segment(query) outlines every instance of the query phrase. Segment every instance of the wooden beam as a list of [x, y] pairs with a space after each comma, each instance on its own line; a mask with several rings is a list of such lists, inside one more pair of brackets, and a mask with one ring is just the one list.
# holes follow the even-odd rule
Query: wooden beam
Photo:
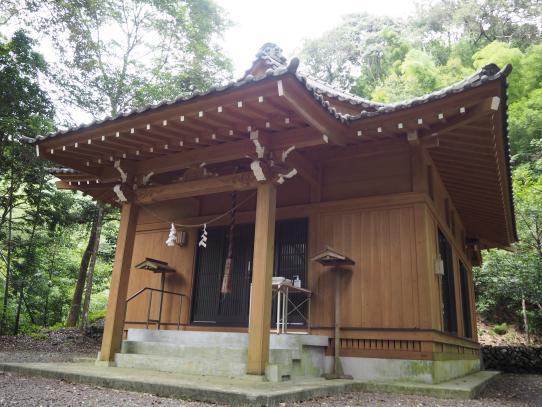
[[499, 99], [495, 95], [494, 97], [490, 97], [483, 100], [478, 104], [467, 110], [466, 113], [461, 113], [431, 126], [429, 130], [426, 130], [420, 134], [420, 137], [433, 135], [435, 134], [444, 133], [465, 125], [480, 118], [490, 114], [494, 110], [495, 104], [495, 98]]
[[353, 137], [350, 141], [346, 135], [347, 127], [341, 124], [308, 93], [306, 89], [301, 89], [301, 85], [296, 79], [287, 77], [277, 82], [278, 95], [283, 97], [293, 109], [298, 114], [309, 124], [337, 144], [342, 145], [356, 141]]
[[[203, 162], [210, 164], [232, 161], [245, 158], [249, 154], [254, 153], [255, 149], [254, 143], [250, 140], [241, 140], [233, 142], [227, 143], [200, 148], [184, 152], [180, 152], [162, 157], [153, 158], [139, 162], [135, 168], [136, 175], [143, 175], [152, 171], [157, 174], [179, 170], [195, 165], [199, 165]], [[318, 132], [310, 128], [304, 129], [296, 129], [275, 134], [271, 133], [261, 132], [262, 137], [267, 137], [269, 141], [269, 147], [275, 150], [282, 150], [294, 145], [298, 148], [325, 144]], [[114, 168], [107, 168], [102, 170], [99, 178], [104, 182], [111, 179], [118, 179], [118, 174]]]
[[254, 151], [254, 145], [249, 139], [236, 142], [200, 148], [185, 152], [181, 152], [163, 157], [160, 157], [140, 162], [137, 166], [137, 174], [145, 174], [152, 171], [156, 174], [179, 170], [203, 163], [211, 164], [236, 160], [244, 157], [248, 154]]
[[314, 165], [303, 155], [299, 152], [294, 150], [289, 153], [286, 159], [286, 162], [297, 170], [298, 174], [303, 178], [309, 183], [311, 187], [319, 188], [320, 186], [319, 175], [318, 171]]
[[421, 140], [421, 146], [425, 148], [430, 148], [439, 147], [440, 145], [440, 140], [438, 135], [431, 135], [433, 136], [426, 137], [422, 139]]
[[101, 124], [90, 126], [75, 132], [68, 132], [64, 135], [45, 140], [39, 142], [40, 147], [43, 146], [47, 148], [54, 146], [65, 144], [68, 139], [71, 142], [84, 140], [90, 138], [98, 138], [104, 135], [111, 135], [118, 131], [125, 132], [132, 128], [144, 127], [147, 123], [154, 124], [159, 124], [166, 120], [178, 120], [179, 115], [183, 114], [187, 116], [195, 114], [201, 110], [216, 109], [216, 106], [222, 106], [230, 104], [239, 99], [240, 95], [246, 100], [251, 99], [257, 99], [260, 95], [267, 96], [276, 94], [276, 78], [261, 81], [256, 84], [247, 83], [246, 85], [231, 88], [183, 102], [167, 105], [135, 115], [126, 117], [121, 117], [115, 120], [105, 122]]
[[132, 258], [135, 237], [138, 207], [134, 204], [122, 204], [121, 217], [111, 283], [106, 317], [100, 355], [98, 360], [109, 363], [114, 361], [114, 356], [120, 349], [123, 332], [126, 307], [126, 301]]
[[136, 198], [136, 202], [142, 204], [147, 204], [167, 200], [199, 196], [217, 193], [233, 191], [241, 191], [255, 189], [257, 188], [257, 182], [252, 172], [244, 172], [240, 173], [215, 177], [213, 176], [207, 178], [191, 181], [187, 181], [165, 185], [139, 188], [135, 192]]
[[364, 131], [381, 125], [383, 122], [402, 123], [406, 126], [415, 118], [424, 118], [419, 125], [425, 128], [426, 124], [431, 124], [427, 116], [432, 114], [435, 120], [436, 118], [435, 112], [442, 109], [446, 109], [452, 106], [465, 106], [467, 111], [487, 98], [491, 99], [495, 95], [499, 95], [501, 85], [500, 81], [493, 81], [479, 87], [455, 94], [447, 96], [443, 98], [419, 105], [416, 105], [396, 111], [360, 119], [353, 121], [349, 127], [354, 132], [360, 129]]
[[420, 143], [419, 135], [417, 130], [413, 130], [415, 131], [408, 132], [407, 135], [407, 140], [411, 146], [418, 146]]
[[[115, 184], [108, 184], [96, 183], [95, 180], [89, 180], [90, 182], [88, 185], [86, 181], [74, 181], [61, 180], [56, 182], [55, 184], [58, 189], [73, 190], [91, 190], [98, 189], [113, 188]], [[80, 186], [76, 183], [81, 182]]]
[[248, 331], [248, 353], [247, 374], [263, 375], [268, 361], [269, 353], [269, 340], [271, 320], [271, 304], [272, 290], [271, 283], [273, 272], [273, 266], [275, 231], [276, 195], [276, 186], [271, 183], [258, 184], [255, 226], [252, 281], [250, 300], [250, 315]]
[[101, 173], [101, 169], [96, 167], [85, 166], [85, 160], [77, 160], [65, 157], [58, 154], [51, 155], [48, 152], [42, 151], [42, 157], [52, 162], [57, 163], [72, 169], [77, 169], [84, 173], [88, 174], [92, 176], [99, 176]]

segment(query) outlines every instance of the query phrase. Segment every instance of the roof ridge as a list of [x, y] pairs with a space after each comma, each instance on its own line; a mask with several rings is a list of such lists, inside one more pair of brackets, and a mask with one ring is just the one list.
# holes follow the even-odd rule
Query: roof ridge
[[386, 104], [379, 102], [374, 101], [337, 88], [325, 81], [319, 78], [317, 78], [305, 72], [298, 72], [298, 76], [303, 76], [309, 84], [317, 88], [325, 94], [326, 96], [336, 98], [341, 101], [346, 101], [353, 105], [362, 105], [364, 104], [368, 106], [385, 106]]
[[364, 110], [356, 115], [352, 115], [348, 118], [353, 121], [386, 113], [390, 113], [399, 110], [412, 107], [443, 98], [452, 94], [462, 92], [466, 90], [478, 87], [488, 82], [500, 79], [509, 75], [512, 70], [512, 66], [508, 64], [501, 69], [495, 64], [492, 63], [484, 66], [476, 72], [465, 78], [448, 86], [424, 95], [396, 102], [378, 107], [375, 111], [371, 112]]

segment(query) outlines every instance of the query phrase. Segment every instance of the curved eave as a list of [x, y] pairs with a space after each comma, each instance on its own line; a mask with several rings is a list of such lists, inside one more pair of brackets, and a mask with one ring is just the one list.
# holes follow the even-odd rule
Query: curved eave
[[[486, 241], [485, 247], [507, 247], [517, 239], [513, 209], [509, 148], [507, 133], [506, 79], [511, 67], [499, 71], [495, 66], [490, 66], [466, 79], [443, 90], [408, 102], [371, 108], [378, 109], [355, 116], [343, 114], [302, 76], [296, 73], [297, 64], [291, 63], [288, 67], [268, 70], [260, 77], [247, 76], [240, 81], [206, 93], [168, 102], [41, 138], [37, 142], [47, 159], [78, 170], [91, 177], [89, 182], [82, 180], [68, 186], [83, 190], [93, 183], [112, 182], [120, 175], [112, 165], [128, 147], [134, 147], [126, 156], [126, 166], [139, 176], [147, 173], [151, 163], [167, 161], [173, 163], [165, 172], [180, 168], [176, 163], [186, 158], [184, 152], [187, 148], [199, 156], [208, 151], [217, 151], [217, 144], [225, 147], [219, 151], [230, 151], [234, 144], [251, 147], [250, 129], [262, 129], [272, 137], [290, 132], [289, 142], [296, 145], [302, 137], [307, 148], [322, 143], [322, 139], [342, 145], [372, 143], [395, 138], [404, 138], [408, 133], [416, 132], [422, 141], [437, 137], [442, 141], [438, 147], [430, 149], [430, 154], [467, 228], [468, 236]], [[210, 139], [215, 127], [217, 105], [224, 108], [223, 120], [237, 123], [238, 133], [232, 138], [226, 134]], [[190, 140], [182, 147], [163, 146], [169, 139], [184, 140], [183, 127], [200, 141]], [[486, 105], [495, 97], [500, 98], [499, 114], [493, 114]], [[134, 154], [136, 140], [152, 148], [150, 152]], [[265, 130], [266, 122], [276, 120], [276, 114], [289, 121], [275, 122], [276, 129]], [[118, 150], [109, 159], [105, 152], [117, 146]], [[162, 122], [171, 121], [171, 128], [163, 129]], [[104, 189], [104, 185], [93, 185], [94, 190]], [[243, 113], [237, 106], [242, 101]], [[259, 103], [261, 97], [267, 103]], [[492, 211], [489, 217], [484, 211]]]

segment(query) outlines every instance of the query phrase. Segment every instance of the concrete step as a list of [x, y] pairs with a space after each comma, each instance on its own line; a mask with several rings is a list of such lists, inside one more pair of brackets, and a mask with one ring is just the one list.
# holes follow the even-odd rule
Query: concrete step
[[291, 364], [293, 360], [301, 360], [301, 351], [297, 349], [293, 350], [289, 349], [270, 349], [269, 354], [269, 363], [280, 364]]
[[[159, 342], [164, 343], [171, 343], [183, 345], [215, 346], [218, 344], [227, 348], [248, 347], [248, 337], [247, 333], [225, 332], [183, 331], [166, 330], [128, 329], [127, 341]], [[301, 346], [310, 346], [327, 347], [328, 341], [328, 337], [324, 336], [295, 334], [278, 335], [272, 334], [270, 337], [270, 349], [297, 349], [301, 350]]]
[[231, 348], [212, 346], [181, 345], [170, 343], [151, 342], [129, 341], [123, 341], [121, 351], [121, 353], [130, 354], [137, 354], [163, 356], [190, 359], [210, 359], [237, 362], [237, 361], [246, 363], [247, 355], [247, 348]]
[[179, 345], [214, 346], [219, 345], [228, 348], [246, 348], [248, 345], [248, 335], [243, 333], [221, 332], [186, 331], [162, 330], [128, 329], [127, 341], [155, 342], [168, 343]]
[[135, 354], [124, 354], [120, 353], [115, 355], [116, 366], [124, 368], [147, 369], [165, 372], [171, 372], [187, 374], [234, 377], [242, 376], [246, 374], [246, 363], [240, 362], [217, 363], [216, 359], [194, 358], [191, 359], [153, 355]]
[[[187, 331], [129, 329], [127, 339], [122, 343], [122, 353], [115, 355], [118, 367], [129, 367], [192, 374], [227, 376], [242, 376], [246, 373], [248, 342], [248, 337], [246, 333]], [[289, 335], [271, 335], [270, 340], [268, 379], [272, 381], [283, 381], [295, 377], [317, 377], [323, 372], [325, 347], [329, 338], [312, 335]]]

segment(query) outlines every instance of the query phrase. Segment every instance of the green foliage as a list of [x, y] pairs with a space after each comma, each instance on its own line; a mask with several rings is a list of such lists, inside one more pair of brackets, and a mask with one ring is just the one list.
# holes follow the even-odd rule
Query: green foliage
[[91, 323], [98, 320], [105, 319], [106, 313], [106, 309], [105, 307], [99, 310], [89, 312], [89, 322], [91, 322]]
[[[196, 91], [202, 91], [231, 77], [231, 63], [221, 52], [217, 39], [228, 24], [223, 11], [212, 0], [76, 1], [70, 2], [23, 0], [5, 0], [0, 5], [0, 25], [7, 19], [13, 25], [25, 26], [36, 37], [52, 43], [51, 65], [47, 65], [43, 57], [33, 50], [34, 43], [26, 33], [18, 30], [10, 41], [0, 42], [0, 283], [7, 288], [1, 295], [0, 314], [5, 316], [4, 332], [34, 332], [35, 326], [57, 324], [66, 318], [80, 268], [81, 258], [89, 239], [89, 229], [97, 210], [95, 203], [79, 194], [57, 191], [43, 161], [36, 159], [33, 148], [21, 142], [19, 136], [32, 138], [53, 130], [54, 108], [43, 84], [55, 93], [55, 100], [64, 112], [75, 106], [93, 116], [99, 118]], [[93, 281], [91, 310], [97, 318], [105, 310], [118, 226], [118, 212], [106, 207], [103, 229]]]
[[[211, 0], [128, 0], [120, 2], [115, 0], [83, 1], [25, 0], [17, 16], [19, 23], [34, 29], [37, 35], [42, 35], [52, 42], [59, 62], [54, 65], [54, 80], [66, 103], [70, 103], [99, 118], [172, 98], [195, 91], [201, 91], [231, 76], [231, 62], [222, 54], [217, 38], [229, 23], [225, 18], [223, 11]], [[5, 5], [22, 3], [17, 0], [5, 0]]]
[[438, 70], [430, 55], [422, 51], [413, 49], [408, 52], [399, 67], [399, 73], [392, 73], [389, 77], [385, 79], [381, 86], [377, 86], [373, 94], [373, 99], [380, 101], [387, 102], [406, 99], [413, 96], [419, 96], [430, 92], [438, 88], [441, 83]]
[[499, 335], [504, 335], [509, 331], [509, 327], [507, 323], [502, 323], [494, 326], [493, 329], [494, 332]]
[[[304, 69], [311, 75], [339, 88], [347, 90], [353, 89], [363, 96], [369, 96], [376, 84], [393, 70], [395, 61], [402, 58], [408, 50], [409, 45], [400, 34], [399, 25], [388, 17], [377, 17], [366, 14], [353, 14], [344, 17], [342, 24], [326, 33], [319, 39], [305, 41], [301, 54]], [[357, 72], [361, 68], [361, 79], [357, 79]]]
[[513, 102], [521, 96], [521, 83], [520, 79], [521, 71], [520, 67], [523, 54], [520, 49], [512, 47], [508, 44], [496, 41], [494, 41], [477, 52], [473, 56], [473, 64], [476, 69], [479, 69], [485, 65], [490, 63], [494, 63], [501, 67], [510, 64], [516, 68], [513, 71], [509, 77], [509, 88], [508, 92], [509, 98], [509, 102]]
[[[477, 295], [477, 306], [479, 311], [483, 313], [491, 319], [497, 314], [508, 316], [511, 321], [521, 323], [522, 317], [520, 313], [522, 297], [526, 299], [528, 309], [534, 316], [531, 320], [531, 327], [541, 329], [542, 325], [541, 307], [542, 299], [542, 158], [518, 166], [514, 172], [515, 208], [518, 232], [520, 240], [514, 246], [514, 252], [499, 250], [491, 250], [485, 255], [482, 267], [474, 270]], [[539, 156], [542, 157], [542, 144], [537, 147]]]

